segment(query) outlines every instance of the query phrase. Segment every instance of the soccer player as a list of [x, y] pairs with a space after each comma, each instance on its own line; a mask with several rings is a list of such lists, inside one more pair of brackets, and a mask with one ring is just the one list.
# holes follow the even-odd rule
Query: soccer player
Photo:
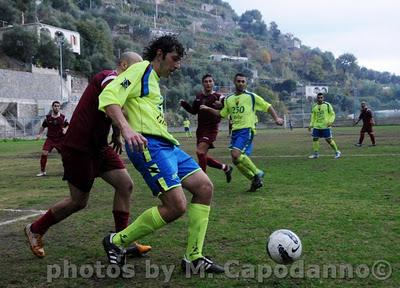
[[268, 112], [272, 117], [277, 125], [283, 125], [283, 119], [279, 117], [272, 106], [262, 98], [256, 94], [246, 90], [247, 84], [247, 80], [245, 75], [239, 73], [234, 76], [235, 93], [225, 98], [223, 110], [219, 111], [202, 104], [200, 109], [209, 111], [215, 115], [220, 116], [224, 118], [230, 116], [232, 123], [232, 132], [230, 148], [231, 152], [232, 162], [245, 177], [252, 181], [249, 191], [253, 192], [262, 187], [263, 183], [264, 172], [256, 167], [250, 158], [253, 145], [252, 143], [255, 131], [256, 115], [256, 111]]
[[219, 124], [221, 120], [219, 116], [216, 116], [205, 110], [200, 110], [199, 107], [203, 104], [207, 106], [218, 110], [222, 109], [222, 95], [214, 91], [214, 80], [211, 74], [205, 74], [202, 78], [203, 92], [197, 94], [192, 105], [182, 99], [179, 104], [189, 113], [198, 115], [198, 126], [196, 132], [197, 144], [196, 153], [198, 158], [198, 162], [203, 171], [206, 172], [207, 165], [214, 168], [222, 170], [225, 174], [227, 182], [231, 182], [232, 167], [226, 164], [221, 163], [214, 158], [208, 155], [208, 150], [214, 148], [214, 142], [217, 136], [219, 128]]
[[341, 153], [332, 137], [332, 133], [331, 128], [334, 122], [335, 118], [335, 113], [331, 104], [324, 101], [324, 97], [323, 93], [317, 93], [317, 103], [314, 104], [312, 108], [311, 117], [310, 123], [308, 129], [310, 132], [312, 128], [313, 146], [314, 153], [308, 157], [311, 159], [315, 159], [319, 157], [319, 138], [325, 138], [326, 142], [330, 145], [335, 152], [334, 158], [337, 159], [341, 157]]
[[361, 105], [361, 109], [360, 114], [358, 119], [354, 124], [353, 126], [357, 125], [360, 120], [364, 121], [363, 122], [363, 125], [360, 131], [360, 135], [358, 143], [354, 145], [361, 148], [364, 138], [365, 132], [367, 132], [370, 137], [371, 141], [371, 146], [376, 146], [375, 137], [373, 129], [373, 125], [375, 125], [375, 121], [374, 120], [372, 111], [369, 109], [366, 102], [362, 102]]
[[[128, 68], [132, 64], [143, 60], [141, 56], [133, 52], [126, 52], [122, 54], [116, 71], [105, 70], [95, 75], [85, 90], [72, 116], [71, 122], [63, 143], [61, 152], [64, 169], [64, 180], [68, 181], [70, 196], [54, 205], [40, 218], [25, 227], [25, 232], [33, 254], [40, 258], [45, 256], [42, 239], [43, 236], [50, 227], [85, 207], [88, 201], [90, 191], [96, 177], [101, 177], [115, 189], [113, 213], [116, 231], [120, 231], [127, 226], [129, 219], [129, 201], [133, 183], [122, 161], [118, 155], [108, 144], [108, 136], [112, 121], [102, 112], [98, 111], [98, 97], [101, 91], [120, 73]], [[139, 245], [132, 248], [132, 253], [146, 253], [152, 247]], [[122, 144], [114, 133], [112, 142], [118, 148]]]
[[191, 124], [189, 119], [187, 118], [185, 118], [184, 122], [183, 120], [184, 129], [186, 136], [186, 137], [190, 138], [188, 137], [192, 137], [192, 135], [190, 129], [190, 124]]
[[[150, 208], [137, 217], [135, 221], [121, 232], [108, 235], [103, 239], [103, 245], [110, 263], [123, 266], [126, 260], [125, 253], [126, 245], [156, 231], [184, 214], [187, 208], [189, 221], [188, 228], [188, 241], [184, 258], [181, 263], [183, 269], [188, 273], [194, 272], [191, 267], [199, 268], [199, 270], [210, 273], [223, 273], [224, 269], [204, 256], [202, 251], [208, 223], [213, 189], [212, 182], [191, 157], [178, 147], [179, 143], [167, 130], [167, 125], [164, 119], [163, 100], [160, 90], [159, 82], [161, 77], [167, 77], [176, 70], [180, 68], [180, 63], [184, 53], [184, 49], [181, 43], [173, 36], [163, 36], [152, 41], [144, 50], [144, 61], [133, 65], [107, 86], [100, 96], [99, 109], [105, 112], [119, 127], [123, 136], [127, 153], [134, 166], [141, 174], [154, 195], [160, 199], [161, 205]], [[183, 188], [187, 189], [193, 196], [188, 208]], [[127, 113], [127, 120], [123, 115], [121, 108]]]
[[54, 101], [52, 104], [52, 111], [47, 115], [43, 122], [36, 139], [39, 140], [41, 137], [45, 129], [47, 128], [47, 138], [43, 146], [40, 161], [41, 172], [35, 176], [39, 177], [46, 176], [46, 166], [49, 153], [55, 148], [59, 154], [61, 151], [61, 144], [64, 138], [66, 132], [68, 128], [69, 124], [64, 114], [60, 113], [60, 106], [61, 106], [59, 101]]

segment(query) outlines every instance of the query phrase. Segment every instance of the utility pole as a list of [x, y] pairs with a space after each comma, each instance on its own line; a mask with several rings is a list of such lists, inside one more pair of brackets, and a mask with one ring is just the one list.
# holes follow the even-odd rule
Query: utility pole
[[56, 34], [57, 39], [57, 43], [59, 47], [60, 63], [60, 70], [59, 68], [60, 76], [60, 93], [61, 101], [59, 102], [63, 103], [63, 71], [62, 50], [64, 42], [64, 36], [61, 31], [57, 31]]

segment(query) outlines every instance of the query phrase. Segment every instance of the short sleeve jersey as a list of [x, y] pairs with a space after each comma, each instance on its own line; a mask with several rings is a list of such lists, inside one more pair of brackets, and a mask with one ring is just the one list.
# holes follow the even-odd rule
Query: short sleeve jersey
[[98, 110], [99, 100], [99, 96], [104, 87], [117, 77], [117, 72], [112, 70], [104, 70], [94, 76], [85, 90], [72, 116], [70, 126], [67, 131], [63, 145], [82, 151], [97, 153], [101, 149], [108, 146], [108, 136], [111, 125], [111, 121], [104, 112]]
[[327, 102], [323, 102], [323, 103], [319, 105], [318, 103], [314, 104], [312, 110], [311, 114], [310, 127], [316, 128], [319, 129], [325, 129], [329, 127], [328, 125], [333, 123], [335, 119], [335, 113], [331, 104]]
[[363, 121], [363, 125], [366, 126], [371, 125], [372, 121], [373, 115], [371, 110], [367, 108], [367, 109], [362, 110], [359, 116], [359, 120], [361, 120]]
[[129, 125], [136, 131], [140, 133], [163, 138], [171, 142], [176, 145], [180, 144], [168, 131], [166, 122], [164, 118], [163, 105], [164, 98], [161, 94], [159, 83], [159, 77], [148, 60], [130, 66], [127, 70], [119, 75], [113, 82], [108, 85], [100, 95], [99, 100], [99, 109], [105, 112], [105, 107], [109, 105], [116, 104], [123, 108], [126, 113]]
[[59, 113], [61, 114], [57, 117], [53, 117], [52, 114], [48, 114], [44, 120], [42, 124], [42, 127], [48, 129], [47, 133], [47, 137], [51, 139], [58, 140], [63, 138], [64, 136], [63, 132], [63, 128], [67, 127], [69, 124], [65, 116], [66, 115]]
[[229, 115], [231, 119], [232, 125], [232, 130], [236, 130], [246, 128], [250, 128], [254, 131], [255, 130], [256, 116], [256, 111], [260, 111], [267, 112], [271, 104], [266, 101], [258, 95], [251, 92], [245, 91], [239, 95], [233, 94], [225, 98], [224, 105], [223, 109], [220, 112], [221, 117], [225, 118]]

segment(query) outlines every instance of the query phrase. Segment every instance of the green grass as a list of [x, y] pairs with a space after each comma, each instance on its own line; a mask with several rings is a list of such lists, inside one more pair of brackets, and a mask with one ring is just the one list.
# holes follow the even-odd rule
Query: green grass
[[[186, 216], [140, 241], [151, 244], [153, 248], [148, 258], [129, 259], [128, 263], [134, 265], [135, 276], [128, 279], [101, 278], [94, 276], [88, 279], [81, 277], [65, 279], [62, 271], [60, 278], [47, 283], [47, 270], [60, 264], [62, 269], [66, 259], [79, 267], [88, 264], [95, 265], [97, 261], [107, 264], [100, 240], [113, 228], [112, 207], [113, 190], [101, 180], [96, 180], [87, 208], [51, 228], [45, 236], [46, 258], [36, 259], [26, 245], [22, 230], [31, 219], [0, 226], [0, 249], [2, 255], [0, 263], [1, 287], [248, 287], [398, 287], [400, 282], [399, 270], [400, 208], [400, 128], [396, 126], [378, 127], [376, 129], [378, 147], [353, 147], [358, 137], [358, 128], [335, 128], [335, 139], [344, 156], [338, 160], [333, 160], [333, 152], [327, 144], [321, 142], [321, 158], [310, 160], [306, 157], [311, 151], [311, 139], [306, 130], [296, 128], [293, 132], [281, 130], [260, 130], [255, 139], [254, 162], [266, 172], [264, 189], [253, 193], [246, 192], [250, 183], [235, 170], [232, 183], [228, 185], [220, 171], [209, 168], [208, 173], [214, 184], [215, 190], [204, 253], [211, 256], [219, 263], [231, 261], [231, 274], [214, 276], [210, 279], [198, 277], [187, 278], [180, 271], [178, 264], [185, 250], [187, 222]], [[39, 159], [42, 142], [30, 141], [2, 141], [0, 145], [0, 209], [45, 209], [68, 194], [67, 184], [61, 180], [62, 166], [59, 155], [53, 152], [48, 161], [48, 177], [40, 178], [34, 177], [39, 169]], [[273, 231], [281, 228], [291, 229], [300, 236], [303, 244], [303, 254], [300, 261], [286, 269], [293, 269], [300, 264], [304, 264], [304, 277], [282, 277], [276, 273], [258, 283], [257, 275], [265, 268], [279, 269], [265, 254], [266, 237]], [[369, 270], [377, 260], [386, 260], [391, 264], [392, 276], [384, 281], [377, 280], [371, 275], [363, 278], [356, 275], [345, 277], [338, 272], [327, 277], [318, 277], [317, 270], [332, 265], [339, 269], [341, 264], [349, 264], [355, 269], [367, 265]], [[135, 183], [131, 209], [133, 217], [150, 207], [158, 204], [158, 200], [154, 198], [138, 173], [128, 164], [129, 170]], [[148, 264], [176, 265], [169, 282], [165, 282], [165, 273], [160, 273], [159, 277], [146, 277], [146, 268]], [[210, 153], [225, 161], [229, 161], [228, 140], [225, 133], [221, 133], [216, 148]], [[183, 138], [183, 134], [178, 134], [183, 149], [193, 154], [195, 140]], [[10, 213], [1, 212], [0, 222], [11, 219]], [[364, 142], [369, 144], [368, 136]]]

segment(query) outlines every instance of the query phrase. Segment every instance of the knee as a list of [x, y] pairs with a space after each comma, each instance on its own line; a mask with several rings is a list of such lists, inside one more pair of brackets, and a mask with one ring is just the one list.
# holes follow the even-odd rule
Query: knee
[[72, 211], [76, 212], [83, 209], [87, 206], [87, 201], [71, 201], [71, 206], [70, 204]]
[[168, 207], [166, 207], [168, 211], [168, 222], [173, 221], [179, 218], [183, 215], [185, 214], [187, 207], [186, 201], [179, 201], [175, 203], [173, 203], [175, 204]]
[[203, 182], [199, 187], [199, 191], [203, 199], [207, 202], [211, 200], [213, 195], [213, 192], [214, 188], [212, 183], [208, 178], [208, 180]]
[[206, 152], [201, 149], [197, 148], [196, 151], [197, 157], [200, 157], [198, 158], [206, 156]]

